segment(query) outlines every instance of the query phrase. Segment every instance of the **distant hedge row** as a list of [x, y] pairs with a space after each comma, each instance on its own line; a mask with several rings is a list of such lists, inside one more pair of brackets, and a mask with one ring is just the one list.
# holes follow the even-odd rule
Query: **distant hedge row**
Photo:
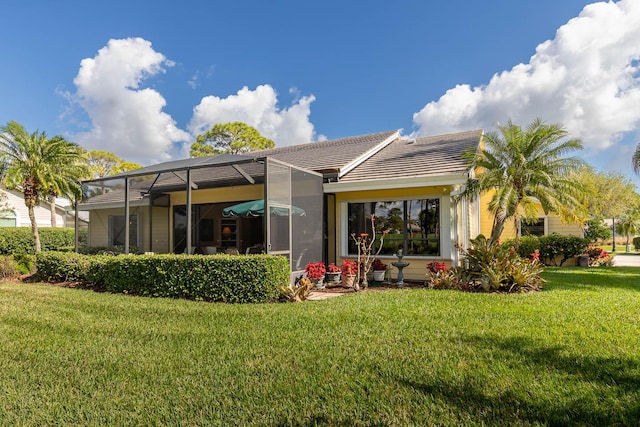
[[289, 283], [289, 268], [287, 258], [267, 255], [236, 256], [228, 255], [204, 256], [200, 255], [86, 255], [64, 252], [42, 252], [36, 256], [36, 269], [39, 280], [52, 282], [73, 281], [95, 286], [99, 289], [115, 293], [122, 293], [146, 296], [179, 298], [234, 303], [257, 303], [271, 301], [278, 297], [280, 287]]
[[518, 243], [513, 239], [507, 240], [502, 244], [516, 247], [519, 255], [524, 258], [529, 257], [535, 250], [539, 250], [540, 261], [549, 266], [558, 266], [562, 265], [567, 261], [585, 252], [589, 244], [588, 240], [577, 236], [566, 236], [553, 233], [545, 236], [523, 236], [518, 239]]
[[[0, 227], [0, 255], [25, 254], [34, 254], [34, 242], [31, 227]], [[41, 242], [41, 247], [43, 251], [69, 251], [73, 250], [75, 243], [75, 234], [73, 228], [58, 228], [44, 227], [39, 229], [39, 234]], [[87, 230], [81, 228], [79, 238], [81, 242], [86, 242]]]

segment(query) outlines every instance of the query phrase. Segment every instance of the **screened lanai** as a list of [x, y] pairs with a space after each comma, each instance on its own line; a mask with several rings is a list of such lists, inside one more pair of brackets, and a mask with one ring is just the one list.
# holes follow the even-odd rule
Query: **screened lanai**
[[[222, 154], [215, 156], [168, 162], [100, 179], [83, 182], [83, 198], [76, 211], [89, 211], [88, 247], [120, 248], [124, 253], [174, 253], [199, 254], [236, 253], [240, 254], [263, 253], [285, 256], [290, 260], [291, 272], [303, 270], [308, 262], [323, 260], [322, 175], [266, 157], [257, 158], [249, 155]], [[245, 214], [231, 209], [245, 202], [262, 203], [262, 211], [255, 209]]]

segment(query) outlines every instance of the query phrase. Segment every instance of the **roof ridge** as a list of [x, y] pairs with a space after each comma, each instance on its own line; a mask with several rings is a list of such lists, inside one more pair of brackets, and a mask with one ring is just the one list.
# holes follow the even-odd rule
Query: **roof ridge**
[[387, 131], [377, 132], [361, 135], [338, 138], [329, 140], [308, 142], [294, 145], [275, 147], [275, 148], [249, 152], [244, 154], [256, 155], [260, 156], [264, 155], [275, 154], [290, 151], [301, 151], [329, 147], [344, 144], [347, 140], [351, 140], [355, 143], [371, 138], [375, 136], [390, 135], [398, 131], [397, 129]]
[[426, 135], [420, 136], [413, 138], [407, 138], [407, 140], [416, 139], [414, 140], [421, 139], [435, 139], [433, 138], [441, 139], [445, 139], [448, 137], [453, 136], [472, 135], [470, 134], [481, 133], [485, 131], [481, 129], [469, 130], [465, 131], [451, 132], [446, 134]]

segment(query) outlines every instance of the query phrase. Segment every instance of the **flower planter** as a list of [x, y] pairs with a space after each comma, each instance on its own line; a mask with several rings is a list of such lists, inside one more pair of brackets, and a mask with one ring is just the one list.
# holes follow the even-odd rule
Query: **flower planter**
[[342, 286], [347, 287], [353, 287], [356, 276], [357, 275], [346, 275], [344, 274], [340, 277], [342, 277]]
[[339, 272], [327, 272], [325, 275], [325, 284], [328, 286], [336, 285], [340, 284], [341, 278], [341, 273]]
[[385, 278], [385, 276], [386, 270], [374, 270], [373, 273], [373, 281], [378, 282], [383, 282]]
[[323, 284], [324, 277], [324, 275], [322, 278], [316, 279], [311, 279], [311, 283], [313, 283], [315, 289], [323, 289], [324, 287], [324, 282]]

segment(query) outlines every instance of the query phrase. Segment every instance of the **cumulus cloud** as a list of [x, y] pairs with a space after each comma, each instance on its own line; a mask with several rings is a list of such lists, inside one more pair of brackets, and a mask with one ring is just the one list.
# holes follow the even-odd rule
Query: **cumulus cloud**
[[89, 131], [74, 135], [75, 141], [89, 149], [102, 149], [111, 151], [128, 160], [146, 164], [161, 160], [168, 159], [175, 150], [174, 144], [191, 140], [191, 136], [186, 132], [178, 128], [171, 116], [161, 110], [166, 106], [166, 101], [160, 93], [153, 89], [142, 87], [143, 82], [151, 77], [165, 72], [165, 68], [175, 65], [163, 55], [153, 49], [150, 42], [141, 38], [113, 39], [92, 58], [83, 59], [74, 83], [78, 91], [69, 97], [86, 112], [92, 124]]
[[254, 127], [263, 135], [271, 139], [279, 146], [299, 144], [313, 141], [316, 136], [313, 124], [309, 121], [310, 105], [315, 99], [314, 95], [296, 97], [291, 106], [283, 108], [278, 107], [278, 97], [276, 92], [269, 84], [259, 86], [252, 90], [245, 86], [234, 95], [222, 98], [213, 95], [204, 97], [194, 109], [192, 118], [188, 126], [188, 130], [195, 135], [203, 133], [216, 124], [236, 121], [240, 121]]
[[497, 74], [485, 85], [473, 88], [468, 85], [459, 85], [447, 91], [439, 100], [429, 103], [412, 117], [419, 135], [435, 134], [475, 128], [494, 129], [497, 122], [504, 124], [509, 117], [516, 123], [526, 125], [535, 117], [564, 124], [572, 136], [581, 138], [587, 148], [593, 152], [609, 147], [626, 135], [637, 132], [640, 122], [640, 10], [640, 0], [622, 0], [618, 2], [596, 3], [586, 6], [579, 15], [557, 30], [555, 38], [539, 45], [527, 64], [518, 64], [511, 69]]

